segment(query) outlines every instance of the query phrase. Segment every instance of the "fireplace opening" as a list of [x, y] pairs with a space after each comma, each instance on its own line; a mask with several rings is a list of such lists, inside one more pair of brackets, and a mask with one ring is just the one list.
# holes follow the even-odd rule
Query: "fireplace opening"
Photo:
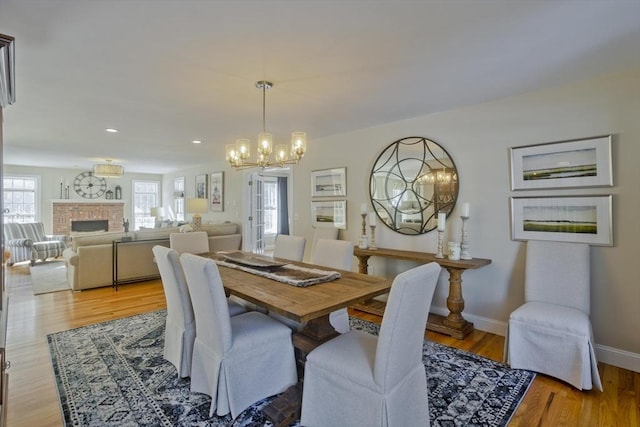
[[108, 231], [108, 220], [72, 220], [71, 223], [71, 231], [81, 232], [100, 231]]

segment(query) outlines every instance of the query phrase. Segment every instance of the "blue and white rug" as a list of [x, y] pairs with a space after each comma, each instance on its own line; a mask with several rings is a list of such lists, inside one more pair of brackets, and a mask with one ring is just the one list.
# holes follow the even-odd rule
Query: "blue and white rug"
[[[228, 427], [259, 427], [272, 425], [263, 418], [261, 410], [272, 398], [256, 403], [233, 420], [229, 416], [208, 418], [210, 399], [207, 395], [189, 392], [190, 379], [178, 379], [174, 366], [163, 359], [165, 310], [153, 312], [48, 335], [48, 341], [65, 424], [69, 426], [195, 426]], [[432, 342], [424, 342], [423, 359], [427, 371], [430, 420], [432, 426], [506, 426], [536, 375], [528, 371], [511, 369], [494, 361]], [[378, 326], [372, 323], [352, 318], [351, 327], [377, 334]]]

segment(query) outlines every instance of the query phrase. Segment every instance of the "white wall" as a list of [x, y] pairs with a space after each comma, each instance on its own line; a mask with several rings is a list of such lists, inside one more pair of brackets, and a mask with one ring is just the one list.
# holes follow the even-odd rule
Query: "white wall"
[[[295, 171], [297, 190], [295, 194], [295, 211], [300, 219], [295, 224], [296, 233], [311, 237], [309, 175], [313, 169], [347, 166], [348, 194], [348, 229], [341, 233], [341, 238], [357, 242], [360, 226], [359, 205], [368, 200], [368, 177], [375, 158], [391, 142], [406, 136], [425, 136], [441, 144], [453, 158], [458, 168], [460, 180], [459, 202], [451, 218], [459, 216], [460, 202], [470, 202], [473, 214], [469, 221], [470, 249], [473, 256], [492, 259], [492, 265], [463, 273], [464, 315], [482, 329], [502, 333], [509, 313], [523, 302], [524, 243], [510, 240], [509, 196], [517, 195], [613, 194], [614, 247], [592, 247], [591, 317], [600, 360], [640, 371], [640, 287], [635, 266], [640, 262], [640, 228], [638, 220], [640, 205], [640, 72], [636, 69], [570, 85], [483, 104], [382, 125], [346, 134], [310, 141], [308, 153]], [[569, 190], [510, 192], [508, 147], [595, 136], [613, 133], [614, 187]], [[436, 232], [421, 236], [406, 236], [395, 233], [380, 225], [376, 234], [378, 246], [419, 251], [436, 252]], [[413, 265], [409, 263], [370, 258], [375, 273], [391, 276]], [[433, 303], [434, 311], [445, 312], [449, 275], [442, 273]], [[450, 218], [447, 224], [448, 232], [452, 232], [453, 223]]]

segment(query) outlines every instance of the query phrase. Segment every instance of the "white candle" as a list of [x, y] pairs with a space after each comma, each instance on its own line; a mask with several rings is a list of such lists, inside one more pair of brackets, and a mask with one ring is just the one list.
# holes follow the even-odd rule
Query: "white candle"
[[367, 214], [368, 212], [368, 207], [367, 203], [362, 203], [361, 206], [361, 214]]
[[444, 232], [445, 230], [446, 217], [446, 213], [438, 213], [438, 226], [437, 224], [438, 231]]
[[462, 210], [462, 217], [469, 217], [470, 209], [470, 204], [468, 203], [463, 203]]
[[372, 226], [376, 226], [376, 220], [377, 222], [376, 213], [374, 212], [369, 212], [369, 216], [368, 214], [369, 220], [369, 225]]

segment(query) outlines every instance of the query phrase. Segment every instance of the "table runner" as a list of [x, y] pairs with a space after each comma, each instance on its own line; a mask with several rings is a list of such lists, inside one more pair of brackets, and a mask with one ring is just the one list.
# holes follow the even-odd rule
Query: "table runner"
[[207, 256], [214, 260], [217, 265], [235, 269], [243, 271], [290, 285], [298, 287], [306, 287], [339, 279], [342, 275], [338, 272], [303, 267], [291, 264], [287, 264], [278, 267], [262, 268], [254, 268], [225, 260], [219, 255], [214, 253]]

